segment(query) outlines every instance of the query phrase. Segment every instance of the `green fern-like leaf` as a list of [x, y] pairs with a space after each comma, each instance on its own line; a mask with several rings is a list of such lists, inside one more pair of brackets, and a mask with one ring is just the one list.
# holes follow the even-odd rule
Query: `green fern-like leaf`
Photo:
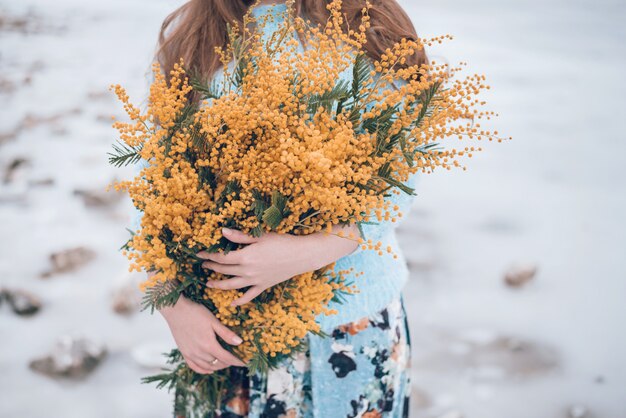
[[352, 79], [352, 84], [351, 95], [354, 102], [356, 104], [362, 99], [363, 95], [363, 87], [366, 83], [370, 76], [371, 70], [371, 65], [369, 59], [365, 53], [359, 53], [356, 57], [353, 64]]
[[146, 289], [141, 302], [141, 311], [148, 310], [149, 308], [151, 315], [155, 311], [167, 306], [174, 306], [182, 293], [182, 290], [178, 284], [173, 281], [168, 281], [155, 284]]
[[283, 219], [282, 213], [276, 206], [272, 205], [264, 211], [262, 218], [263, 222], [271, 229], [273, 230], [277, 228]]
[[377, 178], [385, 182], [391, 186], [396, 187], [403, 191], [404, 192], [410, 195], [417, 195], [414, 191], [414, 189], [399, 181], [395, 179], [390, 176], [386, 177], [379, 177]]
[[320, 95], [316, 95], [310, 98], [307, 110], [307, 113], [312, 115], [316, 113], [320, 106], [323, 106], [325, 109], [330, 110], [337, 107], [336, 112], [338, 115], [342, 110], [343, 104], [350, 96], [351, 91], [349, 82], [346, 80], [339, 80], [332, 89], [327, 91]]
[[270, 366], [270, 362], [268, 357], [264, 352], [262, 345], [260, 342], [260, 335], [256, 334], [254, 337], [253, 342], [256, 348], [255, 353], [249, 361], [248, 364], [248, 375], [253, 376], [257, 372], [265, 373], [269, 370]]
[[268, 208], [263, 211], [262, 220], [269, 228], [273, 230], [277, 228], [280, 223], [284, 218], [287, 214], [285, 210], [287, 201], [287, 198], [278, 191], [273, 191], [271, 198], [271, 204]]
[[141, 158], [140, 152], [143, 147], [140, 145], [132, 147], [122, 141], [118, 141], [112, 145], [114, 152], [106, 154], [109, 155], [109, 163], [117, 167], [125, 166], [131, 164], [139, 162]]
[[203, 100], [217, 99], [222, 96], [221, 90], [217, 82], [213, 81], [209, 84], [202, 82], [200, 78], [192, 78], [191, 83], [190, 83], [194, 91], [200, 94]]

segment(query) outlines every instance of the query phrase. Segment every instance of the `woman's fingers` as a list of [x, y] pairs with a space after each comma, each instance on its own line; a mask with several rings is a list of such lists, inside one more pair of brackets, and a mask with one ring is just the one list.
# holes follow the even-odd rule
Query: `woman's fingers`
[[[223, 264], [244, 264], [246, 260], [245, 259], [249, 251], [245, 250], [250, 246], [246, 244], [246, 246], [237, 250], [232, 250], [227, 253], [221, 252], [211, 253], [207, 251], [201, 251], [196, 254], [199, 258]], [[236, 243], [247, 244], [252, 244], [257, 242], [262, 238], [248, 235], [238, 230], [231, 230], [223, 227], [223, 235], [229, 240]]]
[[240, 277], [234, 277], [229, 279], [214, 281], [208, 281], [205, 283], [207, 287], [225, 290], [242, 289], [240, 288], [248, 287], [253, 285], [252, 280]]
[[249, 302], [262, 293], [265, 289], [259, 286], [252, 286], [249, 290], [245, 292], [242, 296], [234, 300], [231, 304], [231, 306], [239, 306]]
[[231, 353], [224, 349], [219, 343], [220, 342], [215, 341], [215, 346], [212, 348], [211, 355], [215, 356], [219, 361], [217, 362], [218, 366], [220, 363], [230, 366], [237, 366], [242, 367], [246, 364]]
[[191, 369], [197, 373], [202, 374], [209, 374], [213, 372], [213, 371], [207, 368], [201, 366], [191, 359], [185, 358], [185, 360], [187, 364]]
[[218, 371], [232, 366], [228, 365], [227, 365], [223, 363], [220, 361], [219, 361], [213, 366], [213, 370], [216, 371]]
[[248, 244], [256, 242], [260, 239], [251, 235], [248, 235], [238, 230], [226, 228], [222, 228], [222, 233], [225, 238], [232, 242], [239, 243]]
[[222, 264], [217, 262], [211, 261], [206, 261], [202, 263], [202, 267], [205, 268], [210, 269], [216, 272], [228, 275], [241, 275], [243, 272], [243, 266], [234, 264]]
[[245, 260], [243, 251], [246, 250], [247, 246], [237, 250], [232, 250], [227, 253], [222, 252], [212, 253], [205, 251], [201, 251], [196, 254], [199, 258], [210, 261], [213, 261], [222, 264], [242, 264]]
[[220, 337], [227, 343], [231, 345], [239, 345], [244, 341], [238, 335], [220, 322], [216, 321], [213, 328], [215, 333]]
[[195, 357], [194, 357], [193, 361], [199, 366], [205, 370], [212, 372], [216, 370], [216, 366], [220, 363], [214, 361], [216, 357], [211, 354], [204, 353]]
[[196, 359], [196, 361], [188, 359], [185, 359], [186, 362], [190, 369], [191, 369], [197, 373], [202, 374], [210, 374], [219, 370], [225, 369], [226, 368], [231, 366], [218, 360], [215, 364], [208, 362], [207, 366], [207, 361], [200, 359]]

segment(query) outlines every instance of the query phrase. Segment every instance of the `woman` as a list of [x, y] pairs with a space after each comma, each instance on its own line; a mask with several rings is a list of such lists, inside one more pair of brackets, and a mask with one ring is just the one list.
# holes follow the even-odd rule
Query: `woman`
[[[396, 221], [362, 224], [361, 232], [355, 224], [333, 228], [374, 242], [381, 241], [384, 248], [391, 246], [397, 258], [361, 248], [356, 241], [320, 232], [305, 236], [271, 233], [256, 238], [235, 230], [223, 230], [224, 236], [231, 241], [247, 245], [225, 255], [202, 252], [198, 255], [205, 259], [204, 267], [231, 276], [230, 280], [206, 283], [210, 287], [229, 289], [250, 288], [235, 303], [239, 305], [249, 302], [264, 290], [304, 272], [315, 270], [334, 262], [336, 270], [353, 269], [356, 274], [353, 279], [359, 291], [342, 304], [331, 303], [330, 307], [338, 311], [337, 315], [319, 317], [318, 321], [328, 338], [311, 335], [307, 338], [307, 349], [265, 376], [246, 377], [244, 363], [222, 347], [216, 337], [234, 345], [241, 344], [241, 338], [222, 324], [205, 308], [181, 297], [175, 306], [161, 309], [178, 347], [189, 367], [198, 373], [215, 373], [228, 367], [241, 367], [240, 379], [231, 382], [235, 395], [223, 402], [224, 407], [216, 416], [231, 417], [404, 417], [408, 416], [410, 356], [409, 334], [400, 292], [408, 277], [408, 269], [395, 236]], [[170, 15], [163, 24], [157, 58], [167, 72], [181, 56], [189, 68], [209, 80], [222, 76], [220, 58], [213, 52], [215, 46], [224, 46], [227, 41], [227, 22], [241, 21], [250, 6], [253, 17], [272, 16], [262, 30], [269, 36], [286, 14], [287, 6], [282, 2], [272, 6], [269, 1], [256, 2], [243, 0], [192, 0]], [[365, 47], [370, 59], [379, 59], [384, 50], [403, 38], [418, 39], [414, 27], [406, 14], [394, 0], [370, 0], [371, 27]], [[294, 12], [316, 23], [323, 23], [328, 18], [327, 0], [300, 0], [295, 2]], [[343, 0], [343, 9], [350, 27], [358, 27], [364, 0]], [[402, 193], [388, 196], [406, 216], [412, 202], [412, 196]], [[406, 65], [425, 64], [427, 56], [421, 51], [409, 58]], [[416, 179], [414, 174], [406, 183], [413, 188]], [[346, 71], [341, 77], [349, 79], [352, 71]]]

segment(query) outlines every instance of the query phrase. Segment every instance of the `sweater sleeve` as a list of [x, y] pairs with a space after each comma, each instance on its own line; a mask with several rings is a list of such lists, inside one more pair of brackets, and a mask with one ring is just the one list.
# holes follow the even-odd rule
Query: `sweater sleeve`
[[[392, 217], [399, 212], [403, 215], [400, 217], [396, 217], [395, 223], [391, 219], [379, 221], [373, 211], [370, 213], [370, 217], [367, 223], [360, 222], [361, 237], [367, 242], [371, 240], [371, 244], [375, 244], [384, 236], [391, 231], [393, 231], [406, 219], [409, 212], [415, 199], [415, 195], [410, 195], [396, 187], [389, 190], [396, 190], [400, 193], [390, 193], [390, 196], [385, 197], [385, 201], [389, 202], [389, 206]], [[402, 183], [414, 189], [416, 188], [419, 173], [409, 174], [408, 180]], [[366, 250], [361, 247], [365, 244], [361, 244], [350, 254], [352, 255]], [[397, 206], [397, 211], [392, 210], [394, 206]]]
[[[384, 236], [391, 231], [395, 230], [407, 216], [415, 199], [415, 195], [411, 195], [403, 191], [396, 186], [388, 190], [389, 196], [385, 196], [385, 201], [389, 202], [389, 208], [392, 215], [389, 220], [384, 220], [378, 221], [375, 211], [370, 212], [369, 220], [367, 223], [361, 222], [357, 222], [360, 226], [360, 236], [365, 242], [365, 244], [361, 244], [349, 255], [353, 255], [368, 250], [361, 248], [371, 240], [371, 244], [375, 245]], [[407, 179], [403, 184], [415, 190], [418, 182], [419, 171], [409, 175]], [[397, 217], [395, 223], [390, 219], [399, 212], [403, 216]], [[397, 84], [406, 83], [402, 80], [397, 80]], [[391, 89], [391, 86], [386, 86], [385, 89]], [[397, 206], [397, 211], [392, 210]]]

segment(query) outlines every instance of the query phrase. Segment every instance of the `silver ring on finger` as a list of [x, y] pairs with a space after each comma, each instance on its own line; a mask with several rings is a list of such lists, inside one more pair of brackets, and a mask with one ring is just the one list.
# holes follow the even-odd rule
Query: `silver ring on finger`
[[213, 360], [209, 362], [212, 365], [216, 365], [219, 361], [219, 359], [215, 358]]

